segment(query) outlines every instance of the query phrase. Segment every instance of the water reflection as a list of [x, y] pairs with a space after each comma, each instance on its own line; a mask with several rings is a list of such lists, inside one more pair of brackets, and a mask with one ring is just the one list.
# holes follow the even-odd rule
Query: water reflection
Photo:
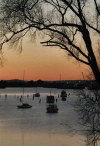
[[80, 96], [77, 100], [76, 104], [77, 112], [79, 113], [80, 117], [80, 121], [81, 123], [84, 127], [83, 133], [85, 134], [86, 138], [86, 146], [99, 146], [98, 143], [100, 139], [100, 92], [98, 91], [92, 91], [90, 95], [90, 93], [81, 92]]
[[[57, 105], [59, 109], [59, 110], [58, 114], [47, 114], [46, 112], [46, 108], [47, 104], [46, 101], [46, 97], [49, 93], [49, 89], [40, 88], [41, 97], [41, 103], [40, 105], [39, 100], [40, 98], [35, 98], [35, 96], [33, 101], [33, 88], [26, 88], [25, 91], [25, 98], [24, 100], [31, 104], [32, 104], [32, 108], [27, 110], [18, 110], [17, 107], [20, 101], [19, 100], [22, 91], [18, 88], [18, 89], [14, 88], [10, 88], [8, 89], [4, 89], [1, 94], [0, 103], [0, 146], [83, 146], [87, 145], [88, 146], [96, 146], [96, 144], [99, 146], [99, 138], [100, 130], [99, 132], [100, 126], [99, 116], [100, 112], [100, 100], [98, 91], [94, 92], [84, 93], [83, 91], [81, 92], [78, 90], [66, 90], [69, 95], [66, 99], [66, 101], [62, 101], [60, 97], [58, 99], [58, 94], [60, 94], [61, 90], [53, 89], [51, 90], [54, 94], [55, 98], [57, 98]], [[7, 94], [7, 98], [5, 102], [5, 94]], [[75, 108], [74, 109], [73, 102], [75, 106]], [[78, 96], [79, 94], [80, 92], [80, 96]], [[29, 95], [28, 97], [26, 96]]]
[[[27, 110], [21, 110], [17, 109], [17, 105], [20, 103], [19, 98], [22, 94], [22, 90], [18, 88], [9, 88], [2, 90], [1, 94], [0, 103], [0, 146], [57, 146], [67, 146], [65, 145], [73, 146], [73, 144], [76, 146], [84, 146], [81, 140], [82, 138], [83, 140], [83, 136], [76, 134], [76, 135], [72, 133], [73, 130], [76, 126], [75, 121], [76, 123], [77, 117], [76, 113], [74, 110], [73, 106], [69, 105], [68, 100], [71, 101], [70, 97], [75, 97], [77, 96], [74, 90], [67, 90], [67, 93], [71, 93], [70, 96], [67, 101], [63, 102], [60, 97], [58, 98], [58, 94], [60, 94], [61, 90], [56, 89], [52, 89], [52, 93], [55, 97], [55, 99], [58, 99], [57, 103], [59, 110], [58, 114], [48, 114], [46, 113], [46, 109], [47, 105], [46, 100], [47, 95], [49, 95], [49, 89], [40, 88], [41, 98], [41, 105], [39, 102], [39, 98], [34, 97], [34, 101], [33, 98], [34, 88], [26, 88], [25, 90], [25, 94], [24, 101], [29, 102], [27, 103], [32, 104], [32, 108]], [[7, 95], [7, 98], [5, 102], [5, 99], [5, 95]], [[28, 99], [27, 95], [29, 95]]]

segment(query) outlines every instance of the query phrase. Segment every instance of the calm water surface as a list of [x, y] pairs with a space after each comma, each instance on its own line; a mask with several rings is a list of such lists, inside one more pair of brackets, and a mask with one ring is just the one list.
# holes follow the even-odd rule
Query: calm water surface
[[[52, 92], [58, 100], [57, 104], [60, 111], [56, 114], [47, 114], [46, 111], [47, 104], [46, 103], [46, 96], [50, 93], [49, 89], [40, 88], [38, 89], [41, 95], [41, 97], [39, 98], [35, 97], [33, 101], [32, 97], [33, 93], [35, 93], [36, 89], [34, 88], [26, 88], [25, 91], [24, 101], [27, 102], [32, 105], [32, 109], [28, 109], [20, 110], [22, 109], [17, 109], [17, 105], [19, 104], [19, 99], [18, 99], [22, 94], [22, 89], [20, 88], [8, 88], [0, 90], [0, 146], [84, 146], [86, 145], [85, 141], [86, 137], [85, 136], [81, 131], [83, 130], [83, 126], [79, 123], [79, 116], [77, 112], [75, 110], [73, 104], [77, 97], [78, 97], [79, 91], [77, 90], [66, 90], [69, 95], [70, 92], [70, 94], [65, 102], [61, 101], [60, 96], [58, 99], [58, 94], [60, 94], [61, 90], [56, 89], [52, 89]], [[41, 103], [38, 102], [40, 98], [41, 98]], [[7, 94], [7, 98], [5, 98], [5, 94]], [[29, 95], [29, 97], [26, 96]]]

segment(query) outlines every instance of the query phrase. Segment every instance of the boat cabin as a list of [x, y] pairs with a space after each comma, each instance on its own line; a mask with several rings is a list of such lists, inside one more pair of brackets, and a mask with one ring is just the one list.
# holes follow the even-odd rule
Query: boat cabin
[[53, 95], [49, 95], [48, 97], [47, 95], [46, 102], [49, 103], [54, 103], [55, 101], [55, 99]]

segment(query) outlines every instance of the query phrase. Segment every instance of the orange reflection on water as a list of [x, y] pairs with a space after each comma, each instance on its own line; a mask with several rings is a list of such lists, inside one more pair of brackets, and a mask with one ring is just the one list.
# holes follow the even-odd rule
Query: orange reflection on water
[[56, 134], [40, 133], [36, 132], [34, 133], [24, 132], [26, 133], [19, 131], [21, 132], [9, 130], [5, 129], [5, 130], [0, 131], [0, 146], [84, 146], [85, 142], [84, 140], [85, 140], [83, 136], [77, 135]]

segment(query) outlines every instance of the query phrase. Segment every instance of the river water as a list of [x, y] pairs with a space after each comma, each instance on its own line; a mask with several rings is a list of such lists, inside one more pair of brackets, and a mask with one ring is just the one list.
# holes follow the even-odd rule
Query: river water
[[[84, 128], [83, 127], [80, 123], [80, 118], [73, 105], [78, 96], [80, 91], [78, 90], [66, 90], [68, 96], [66, 101], [61, 101], [61, 100], [60, 96], [58, 99], [58, 94], [60, 94], [61, 90], [59, 89], [52, 89], [51, 91], [53, 95], [57, 98], [57, 105], [59, 109], [58, 113], [54, 114], [50, 114], [46, 113], [46, 106], [47, 108], [46, 100], [46, 96], [50, 94], [50, 89], [44, 88], [37, 88], [41, 95], [39, 99], [38, 97], [36, 97], [32, 98], [33, 94], [37, 90], [34, 88], [25, 88], [24, 95], [24, 102], [27, 102], [32, 105], [32, 108], [28, 109], [19, 109], [18, 110], [17, 105], [19, 105], [19, 98], [23, 93], [23, 89], [19, 88], [7, 88], [5, 89], [1, 89], [0, 92], [0, 146], [85, 146], [86, 144], [86, 137], [83, 133]], [[40, 98], [41, 98], [41, 103], [39, 103]]]

